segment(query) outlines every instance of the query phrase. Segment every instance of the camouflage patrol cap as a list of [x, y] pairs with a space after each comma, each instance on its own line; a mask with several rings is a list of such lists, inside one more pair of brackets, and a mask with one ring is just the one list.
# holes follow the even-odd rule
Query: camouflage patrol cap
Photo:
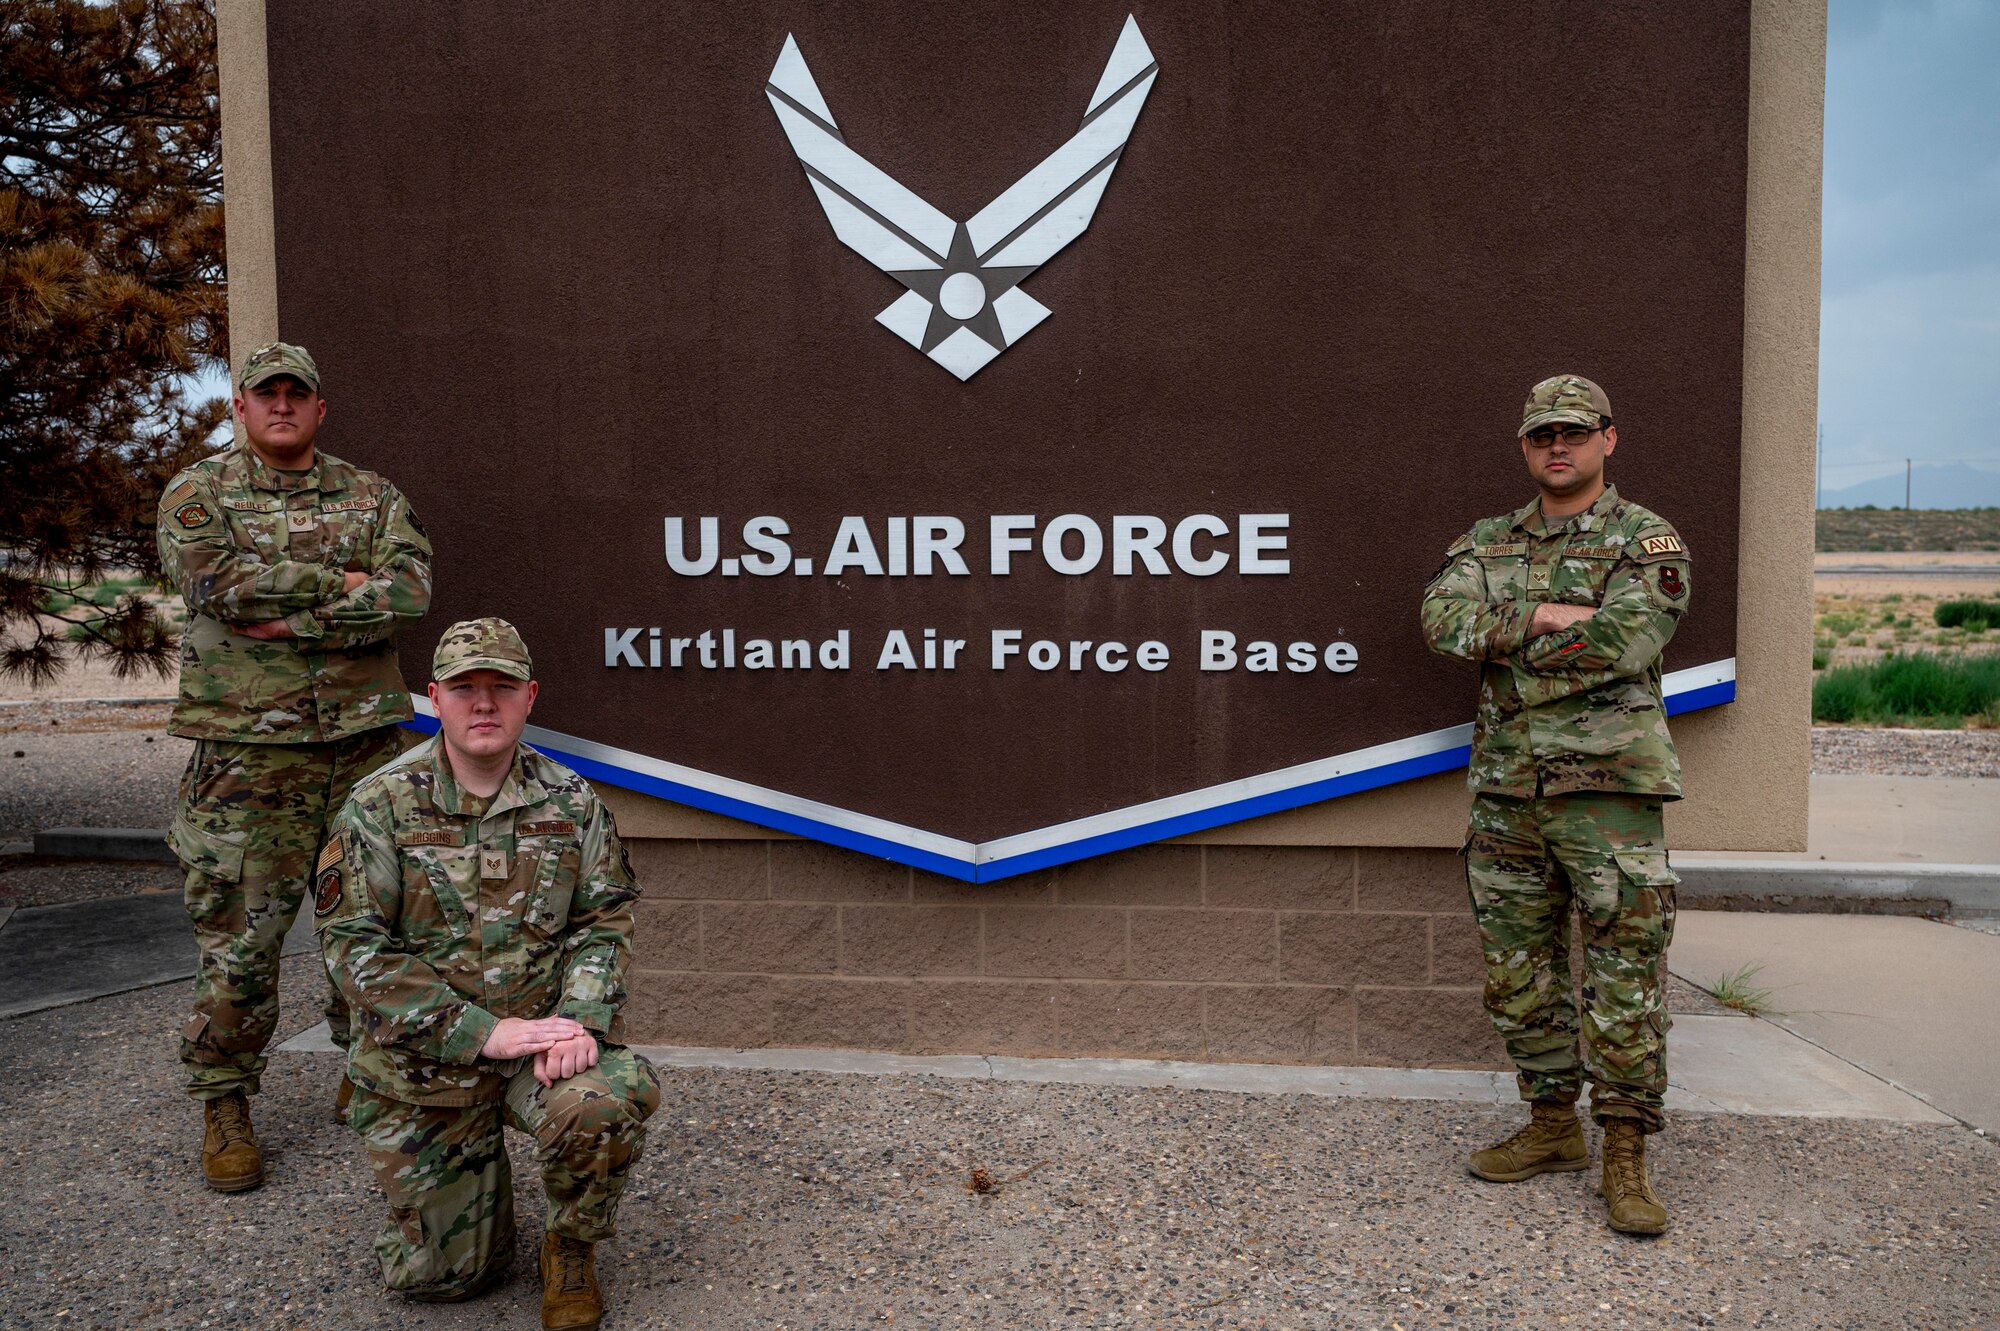
[[1609, 398], [1595, 382], [1575, 375], [1558, 375], [1539, 382], [1531, 391], [1524, 409], [1524, 419], [1517, 436], [1524, 436], [1530, 431], [1544, 426], [1571, 423], [1596, 428], [1612, 416]]
[[487, 617], [453, 624], [441, 637], [434, 653], [432, 680], [441, 681], [476, 669], [492, 669], [524, 681], [532, 678], [532, 662], [518, 631], [503, 618]]
[[282, 342], [275, 342], [258, 348], [246, 357], [238, 376], [238, 388], [248, 389], [274, 377], [289, 376], [299, 379], [316, 394], [320, 388], [319, 372], [309, 352], [303, 347]]

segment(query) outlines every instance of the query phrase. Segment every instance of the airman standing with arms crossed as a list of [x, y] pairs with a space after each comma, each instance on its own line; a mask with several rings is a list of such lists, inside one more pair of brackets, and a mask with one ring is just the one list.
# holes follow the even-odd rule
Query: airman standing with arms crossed
[[[249, 354], [238, 375], [234, 407], [242, 432], [237, 444], [178, 473], [163, 493], [156, 526], [161, 563], [186, 605], [179, 692], [169, 732], [195, 740], [169, 837], [187, 872], [184, 897], [199, 949], [193, 1013], [181, 1031], [187, 1089], [204, 1108], [203, 1174], [212, 1189], [233, 1193], [261, 1184], [264, 1164], [248, 1116], [277, 1018], [280, 946], [305, 896], [328, 823], [357, 779], [404, 750], [399, 723], [414, 715], [399, 669], [395, 635], [422, 617], [431, 596], [430, 544], [405, 498], [383, 478], [318, 451], [314, 442], [327, 410], [316, 365], [304, 348], [277, 342]], [[347, 1012], [336, 992], [326, 1012], [336, 1042], [347, 1039]]]
[[511, 624], [488, 617], [451, 626], [437, 647], [429, 693], [440, 723], [439, 735], [356, 785], [318, 864], [314, 917], [330, 971], [355, 1010], [350, 1124], [362, 1138], [391, 1212], [375, 1248], [386, 1285], [420, 1302], [468, 1299], [506, 1278], [514, 1247], [513, 1191], [502, 1123], [533, 1136], [548, 1204], [540, 1261], [544, 1328], [595, 1328], [604, 1310], [594, 1264], [594, 1245], [610, 1236], [619, 1199], [661, 1095], [651, 1065], [622, 1045], [622, 1011], [638, 890], [611, 815], [586, 780], [519, 741], [538, 691], [527, 650]]
[[[1659, 659], [1690, 599], [1689, 555], [1671, 525], [1606, 486], [1603, 468], [1619, 442], [1607, 396], [1587, 378], [1561, 374], [1532, 388], [1517, 436], [1539, 498], [1514, 513], [1482, 520], [1451, 546], [1421, 605], [1422, 626], [1432, 650], [1480, 665], [1481, 685], [1469, 780], [1474, 797], [1465, 849], [1469, 888], [1487, 965], [1486, 1005], [1517, 1069], [1520, 1095], [1532, 1104], [1530, 1122], [1506, 1141], [1470, 1155], [1472, 1173], [1501, 1183], [1589, 1167], [1588, 1147], [1574, 1108], [1585, 1080], [1592, 1084], [1591, 1115], [1603, 1127], [1602, 1188], [1612, 1227], [1627, 1233], [1660, 1234], [1669, 1221], [1646, 1172], [1643, 1141], [1661, 1128], [1666, 1084], [1664, 962], [1673, 929], [1676, 879], [1667, 866], [1662, 803], [1681, 796], [1678, 759], [1667, 727]], [[1568, 952], [1572, 909], [1580, 920], [1585, 947], [1583, 1012], [1574, 1001]]]

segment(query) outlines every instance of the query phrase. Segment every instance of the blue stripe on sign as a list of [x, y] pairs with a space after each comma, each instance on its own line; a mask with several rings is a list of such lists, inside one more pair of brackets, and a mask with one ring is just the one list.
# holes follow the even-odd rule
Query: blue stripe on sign
[[[533, 746], [590, 779], [816, 840], [971, 883], [985, 883], [1371, 789], [1462, 768], [1469, 763], [1470, 746], [1460, 745], [1363, 770], [1270, 792], [982, 863], [953, 857], [862, 832], [829, 821], [786, 811], [575, 753], [551, 744]], [[1734, 702], [1737, 683], [1731, 678], [1695, 686], [1666, 696], [1666, 712], [1676, 715]], [[420, 713], [404, 726], [427, 735], [438, 732], [437, 719]]]

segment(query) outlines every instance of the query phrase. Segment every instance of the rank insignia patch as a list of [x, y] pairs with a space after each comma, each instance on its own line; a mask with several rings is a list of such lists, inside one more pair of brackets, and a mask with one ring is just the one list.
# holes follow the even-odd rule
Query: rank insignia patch
[[192, 530], [201, 528], [213, 521], [213, 515], [204, 504], [197, 502], [189, 502], [176, 509], [174, 513], [175, 519], [184, 530]]

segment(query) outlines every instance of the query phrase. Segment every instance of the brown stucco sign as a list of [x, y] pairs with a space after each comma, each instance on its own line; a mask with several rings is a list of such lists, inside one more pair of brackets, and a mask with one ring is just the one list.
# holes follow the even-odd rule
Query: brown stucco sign
[[[1445, 548], [1476, 517], [1515, 508], [1531, 493], [1511, 434], [1528, 384], [1567, 369], [1604, 382], [1620, 409], [1619, 489], [1671, 518], [1691, 547], [1702, 585], [1667, 661], [1675, 710], [1733, 698], [1749, 21], [1744, 6], [1543, 5], [1531, 13], [1460, 6], [1099, 4], [592, 6], [586, 23], [531, 6], [363, 6], [300, 0], [267, 11], [280, 325], [327, 369], [330, 451], [385, 471], [410, 493], [438, 548], [433, 635], [456, 617], [501, 613], [524, 630], [544, 686], [531, 737], [592, 777], [971, 879], [994, 878], [1463, 764], [1473, 679], [1422, 649], [1414, 607]], [[1551, 66], [1549, 33], [1588, 36], [1577, 61]]]

